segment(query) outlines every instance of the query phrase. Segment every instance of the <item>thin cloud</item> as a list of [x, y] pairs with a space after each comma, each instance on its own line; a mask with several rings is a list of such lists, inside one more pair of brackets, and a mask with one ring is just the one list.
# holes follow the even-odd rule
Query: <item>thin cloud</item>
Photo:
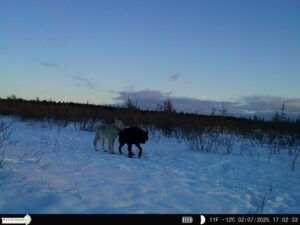
[[175, 73], [171, 75], [170, 74], [169, 79], [171, 81], [177, 81], [179, 77], [179, 74]]
[[245, 96], [240, 99], [241, 105], [240, 103], [240, 108], [246, 111], [252, 111], [259, 114], [273, 114], [275, 111], [279, 111], [283, 103], [285, 105], [286, 109], [286, 113], [292, 116], [299, 116], [300, 114], [300, 98], [285, 98], [278, 96]]
[[[90, 89], [94, 89], [95, 87], [95, 86], [92, 81], [88, 78], [84, 77], [81, 72], [77, 72], [73, 73], [65, 74], [63, 75], [71, 79], [77, 87], [81, 87]], [[48, 68], [52, 68], [59, 69], [64, 71], [67, 69], [57, 63], [52, 61], [42, 60], [35, 60], [36, 64], [37, 62], [38, 64]]]
[[123, 88], [127, 91], [131, 91], [131, 92], [135, 90], [135, 85], [133, 84], [131, 84], [126, 86]]
[[36, 63], [45, 67], [52, 68], [57, 68], [55, 69], [60, 68], [61, 68], [61, 64], [60, 66], [58, 63], [50, 61], [42, 60], [36, 60]]
[[85, 77], [80, 73], [76, 73], [78, 74], [72, 74], [66, 75], [70, 78], [75, 82], [76, 86], [80, 87], [84, 87], [90, 89], [94, 89], [95, 87], [92, 81], [89, 79]]
[[150, 104], [157, 103], [163, 99], [167, 98], [171, 93], [172, 92], [165, 92], [165, 93], [158, 91], [154, 90], [150, 90], [146, 89], [147, 90], [137, 91], [125, 91], [115, 92], [120, 96], [115, 97], [114, 100], [121, 101], [127, 100], [129, 97], [129, 99], [141, 101], [141, 103]]
[[160, 103], [168, 98], [172, 101], [174, 107], [177, 111], [190, 112], [192, 113], [197, 112], [201, 114], [211, 114], [214, 109], [216, 114], [222, 114], [223, 109], [225, 109], [228, 115], [235, 115], [237, 116], [242, 115], [247, 116], [252, 115], [256, 115], [269, 118], [277, 111], [279, 111], [282, 104], [285, 104], [286, 108], [286, 114], [292, 117], [296, 117], [300, 116], [300, 98], [285, 98], [277, 96], [245, 96], [233, 101], [224, 101], [206, 100], [195, 98], [172, 96], [172, 92], [163, 92], [156, 90], [151, 90], [148, 89], [140, 91], [122, 91], [118, 92], [114, 91], [118, 96], [113, 99], [117, 101], [121, 104], [129, 98], [135, 101], [137, 101], [140, 107], [145, 108], [155, 109], [158, 103]]
[[159, 104], [166, 99], [170, 99], [177, 111], [181, 111], [190, 112], [194, 112], [200, 109], [205, 109], [204, 113], [209, 113], [213, 107], [219, 104], [218, 102], [214, 101], [204, 100], [200, 100], [195, 98], [179, 97], [173, 97], [171, 92], [163, 92], [156, 90], [151, 90], [147, 89], [140, 91], [124, 91], [116, 92], [112, 92], [119, 95], [113, 99], [121, 103], [125, 101], [125, 100], [130, 99], [134, 101], [137, 101], [140, 107], [145, 108], [155, 109], [158, 103]]

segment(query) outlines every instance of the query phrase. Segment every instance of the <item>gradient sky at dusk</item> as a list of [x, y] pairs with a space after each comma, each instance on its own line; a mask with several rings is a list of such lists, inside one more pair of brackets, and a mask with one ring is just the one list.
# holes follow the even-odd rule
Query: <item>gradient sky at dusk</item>
[[173, 99], [179, 110], [194, 111], [209, 113], [213, 105], [218, 106], [226, 104], [234, 113], [267, 113], [279, 108], [281, 103], [285, 103], [292, 115], [300, 115], [300, 0], [261, 0], [191, 1], [159, 0], [79, 1], [45, 0], [33, 1], [0, 0], [0, 97], [5, 97], [12, 94], [29, 99], [35, 98], [94, 103], [99, 104], [115, 104], [128, 97], [136, 98], [141, 104], [150, 105], [166, 97]]

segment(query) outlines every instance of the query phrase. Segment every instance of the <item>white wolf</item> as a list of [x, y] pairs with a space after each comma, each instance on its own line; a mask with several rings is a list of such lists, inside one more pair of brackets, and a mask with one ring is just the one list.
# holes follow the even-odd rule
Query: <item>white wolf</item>
[[106, 124], [98, 125], [95, 129], [95, 134], [93, 143], [96, 151], [98, 151], [97, 146], [98, 148], [98, 143], [101, 139], [102, 143], [102, 147], [104, 151], [107, 151], [104, 146], [105, 145], [105, 141], [107, 138], [109, 147], [109, 153], [113, 154], [114, 152], [114, 142], [120, 131], [120, 130], [124, 128], [124, 124], [120, 121], [116, 119], [114, 123], [110, 124]]

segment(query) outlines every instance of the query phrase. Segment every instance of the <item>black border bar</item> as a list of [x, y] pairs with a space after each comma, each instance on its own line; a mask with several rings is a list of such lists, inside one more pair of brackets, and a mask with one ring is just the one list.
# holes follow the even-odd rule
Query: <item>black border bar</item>
[[[165, 225], [175, 225], [190, 224], [194, 225], [207, 224], [296, 224], [300, 225], [300, 214], [29, 214], [32, 220], [30, 225], [45, 225], [49, 224], [54, 225], [58, 224], [79, 225], [117, 225], [127, 224], [134, 225], [154, 225], [158, 224]], [[25, 214], [0, 214], [0, 218], [24, 218]], [[202, 222], [201, 220], [201, 215], [205, 217], [205, 223], [202, 216]]]

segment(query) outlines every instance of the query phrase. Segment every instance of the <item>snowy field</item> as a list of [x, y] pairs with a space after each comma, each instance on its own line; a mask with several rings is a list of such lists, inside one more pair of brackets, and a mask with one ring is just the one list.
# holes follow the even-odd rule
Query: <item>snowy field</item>
[[[288, 155], [284, 154], [273, 155], [269, 163], [265, 149], [257, 149], [257, 154], [252, 155], [242, 154], [206, 154], [190, 151], [185, 142], [179, 143], [174, 138], [153, 138], [150, 133], [150, 139], [143, 147], [143, 154], [142, 158], [129, 159], [126, 148], [122, 149], [125, 154], [109, 154], [102, 151], [95, 152], [92, 145], [93, 133], [80, 130], [74, 126], [60, 127], [46, 123], [34, 122], [22, 122], [4, 117], [0, 117], [3, 120], [13, 122], [12, 144], [8, 146], [5, 156], [5, 165], [0, 170], [0, 213], [154, 213], [300, 213], [300, 169], [298, 164], [294, 173], [288, 165]], [[114, 148], [117, 153], [117, 141]]]

